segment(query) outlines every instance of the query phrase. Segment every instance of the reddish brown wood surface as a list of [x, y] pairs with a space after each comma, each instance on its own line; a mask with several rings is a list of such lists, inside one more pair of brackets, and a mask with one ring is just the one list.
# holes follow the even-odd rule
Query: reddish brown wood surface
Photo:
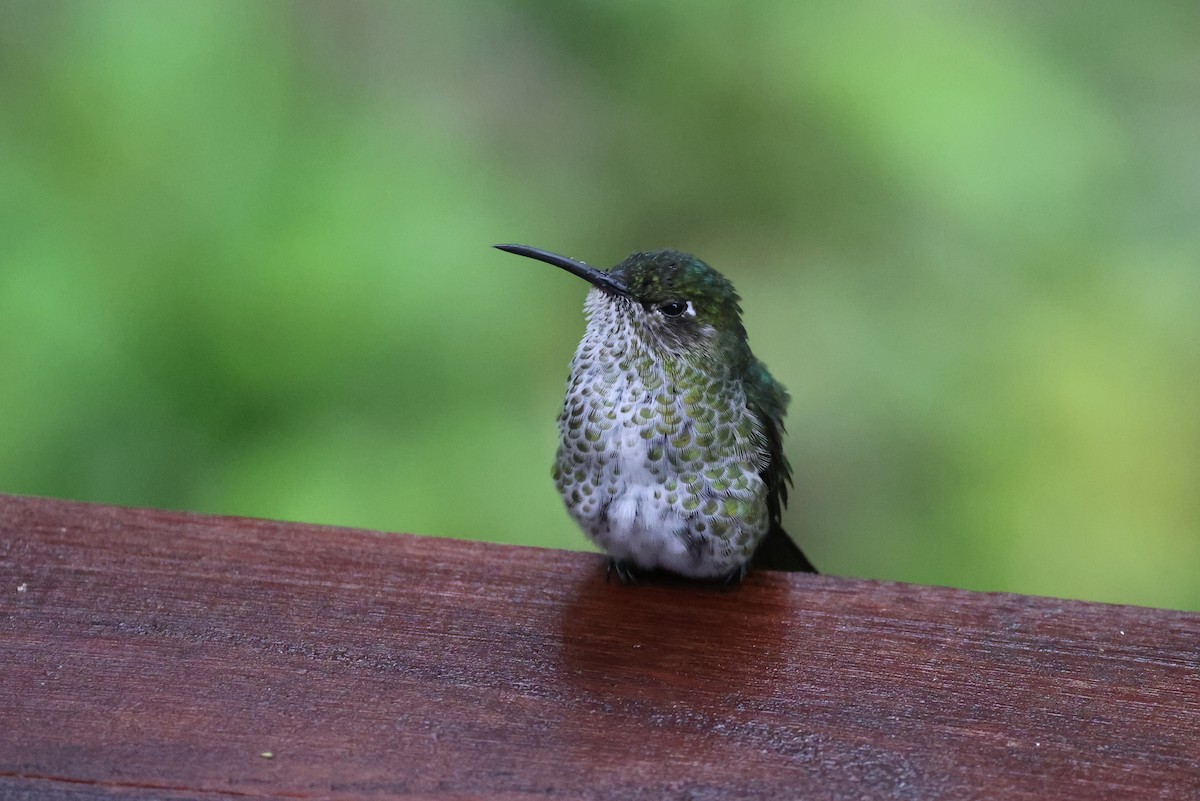
[[606, 584], [600, 556], [320, 527], [0, 496], [0, 799], [428, 798], [841, 799], [1200, 799], [1200, 615], [825, 577], [758, 573], [729, 593], [688, 586], [628, 587]]

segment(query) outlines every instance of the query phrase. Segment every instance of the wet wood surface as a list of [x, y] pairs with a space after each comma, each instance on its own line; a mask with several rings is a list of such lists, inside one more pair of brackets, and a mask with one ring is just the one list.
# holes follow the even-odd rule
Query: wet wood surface
[[695, 586], [621, 586], [605, 583], [603, 559], [595, 555], [293, 524], [0, 496], [0, 799], [488, 798], [515, 799], [1200, 799], [1200, 614], [836, 578], [757, 573], [728, 593]]

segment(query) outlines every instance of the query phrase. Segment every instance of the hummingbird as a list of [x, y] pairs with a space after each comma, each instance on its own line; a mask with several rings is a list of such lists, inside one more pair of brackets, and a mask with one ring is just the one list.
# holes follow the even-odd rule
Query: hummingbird
[[738, 583], [751, 566], [778, 570], [818, 572], [780, 524], [792, 473], [782, 445], [788, 393], [752, 353], [741, 319], [740, 299], [729, 279], [693, 255], [671, 250], [634, 253], [608, 271], [535, 247], [503, 243], [495, 248], [556, 266], [592, 284], [585, 303], [586, 330], [573, 357], [564, 404], [557, 420], [560, 439], [552, 474], [568, 512], [591, 540], [610, 556], [609, 571], [626, 584], [663, 571], [693, 579]]

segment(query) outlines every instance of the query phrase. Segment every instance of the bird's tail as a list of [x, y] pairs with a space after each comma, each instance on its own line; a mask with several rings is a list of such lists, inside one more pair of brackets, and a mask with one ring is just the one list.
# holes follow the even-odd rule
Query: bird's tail
[[770, 531], [759, 545], [753, 557], [753, 566], [759, 569], [798, 572], [819, 573], [795, 542], [779, 524], [772, 524]]

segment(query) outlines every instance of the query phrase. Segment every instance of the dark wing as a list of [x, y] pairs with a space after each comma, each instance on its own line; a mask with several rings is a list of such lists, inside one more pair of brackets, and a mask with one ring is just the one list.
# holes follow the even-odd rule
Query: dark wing
[[788, 488], [792, 483], [791, 467], [783, 451], [784, 415], [790, 398], [783, 386], [774, 380], [762, 363], [752, 358], [747, 371], [745, 383], [748, 407], [758, 416], [766, 441], [769, 461], [759, 474], [767, 486], [767, 499], [770, 528], [767, 535], [757, 548], [753, 560], [754, 566], [761, 569], [813, 573], [818, 572], [795, 542], [781, 526], [782, 509], [787, 504]]

